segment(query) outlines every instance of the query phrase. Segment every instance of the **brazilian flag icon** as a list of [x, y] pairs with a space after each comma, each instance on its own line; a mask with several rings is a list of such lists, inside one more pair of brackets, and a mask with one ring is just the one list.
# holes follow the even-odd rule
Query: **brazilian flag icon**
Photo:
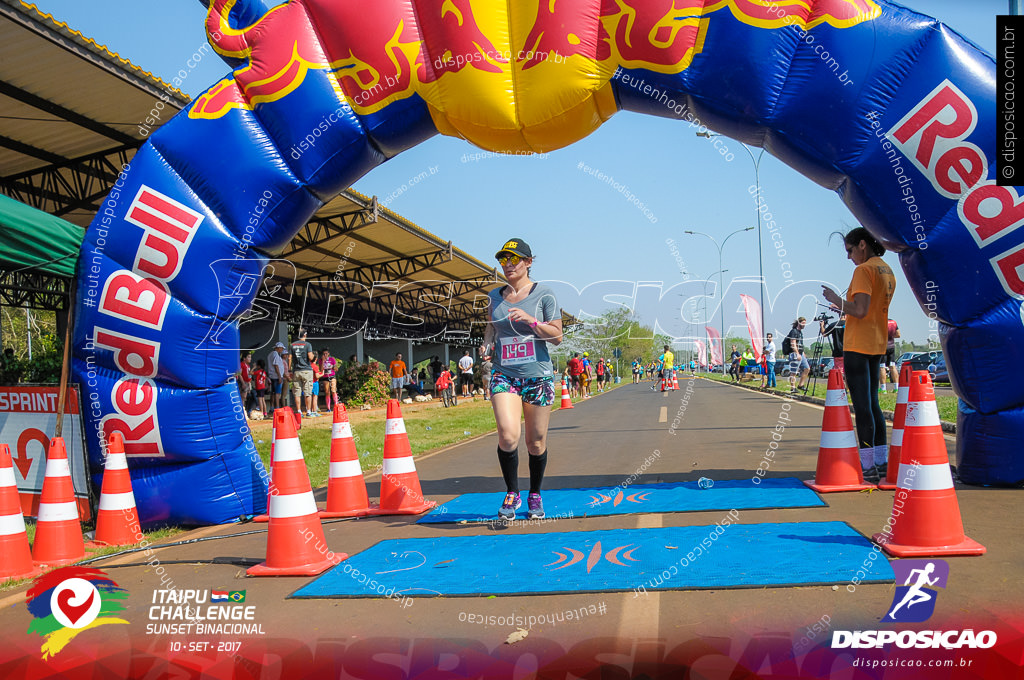
[[243, 591], [230, 591], [228, 597], [231, 602], [240, 603], [245, 601], [246, 591], [242, 590]]

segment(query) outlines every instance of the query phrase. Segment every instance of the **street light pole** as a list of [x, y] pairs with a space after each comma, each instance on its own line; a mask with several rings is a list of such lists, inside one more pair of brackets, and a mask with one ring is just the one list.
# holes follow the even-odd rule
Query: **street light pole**
[[[761, 309], [760, 316], [762, 335], [766, 332], [764, 312], [764, 293], [765, 283], [763, 275], [761, 212], [758, 204], [755, 199], [755, 210], [757, 223], [759, 274], [760, 283], [759, 300]], [[756, 159], [746, 144], [741, 142], [742, 146], [747, 153], [754, 167], [755, 177], [756, 196], [760, 194], [759, 173], [759, 166], [765, 151], [762, 147]], [[717, 133], [705, 132], [697, 132], [695, 135], [709, 139], [714, 136], [723, 136]]]
[[[721, 298], [722, 302], [724, 303], [724, 279], [721, 275], [726, 271], [722, 267], [722, 255], [724, 246], [731, 237], [736, 234], [753, 230], [754, 226], [734, 231], [727, 235], [720, 246], [714, 237], [706, 233], [687, 229], [684, 233], [692, 235], [702, 235], [712, 240], [718, 250], [720, 269], [718, 273], [720, 274]], [[721, 327], [723, 362], [723, 375], [725, 375], [724, 337], [724, 306], [723, 304], [720, 323]]]
[[[707, 302], [707, 295], [706, 291], [707, 285], [710, 281], [711, 277], [717, 274], [723, 274], [730, 270], [720, 270], [712, 273], [708, 275], [704, 281], [703, 296], [705, 307], [705, 324], [707, 324], [709, 320], [707, 316], [707, 308], [706, 310]], [[724, 365], [724, 339], [722, 339], [723, 345], [722, 349], [723, 353], [723, 367]], [[709, 366], [711, 362], [709, 358]]]

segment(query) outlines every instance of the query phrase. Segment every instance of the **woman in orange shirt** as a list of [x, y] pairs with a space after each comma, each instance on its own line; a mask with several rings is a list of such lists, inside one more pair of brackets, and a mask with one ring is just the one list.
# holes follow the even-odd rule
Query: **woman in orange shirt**
[[881, 258], [886, 249], [863, 226], [846, 233], [844, 241], [847, 256], [856, 266], [852, 280], [844, 298], [828, 287], [823, 285], [823, 297], [842, 313], [847, 315], [843, 355], [845, 373], [856, 418], [856, 426], [860, 458], [865, 480], [876, 483], [885, 474], [888, 449], [886, 442], [886, 423], [878, 399], [880, 361], [886, 352], [888, 310], [895, 288], [895, 278], [891, 269]]

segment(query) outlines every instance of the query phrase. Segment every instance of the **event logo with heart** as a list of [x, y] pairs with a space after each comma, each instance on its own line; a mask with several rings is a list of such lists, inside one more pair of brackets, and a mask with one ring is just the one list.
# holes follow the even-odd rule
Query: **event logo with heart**
[[27, 631], [44, 637], [41, 649], [43, 660], [56, 655], [79, 633], [105, 624], [128, 624], [126, 620], [111, 615], [123, 610], [128, 593], [112, 580], [101, 570], [82, 567], [65, 567], [46, 573], [38, 578], [28, 593], [27, 608], [34, 618]]

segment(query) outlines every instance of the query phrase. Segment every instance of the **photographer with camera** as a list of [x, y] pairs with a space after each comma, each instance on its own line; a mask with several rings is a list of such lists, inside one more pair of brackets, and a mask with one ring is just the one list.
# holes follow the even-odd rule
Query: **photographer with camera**
[[819, 322], [819, 332], [820, 336], [829, 338], [832, 349], [832, 355], [834, 362], [834, 367], [844, 372], [843, 354], [846, 319], [846, 315], [840, 315], [838, 321], [834, 321], [834, 317], [830, 316], [825, 313], [823, 313], [814, 319]]
[[864, 227], [857, 227], [843, 236], [847, 256], [856, 266], [852, 280], [845, 299], [827, 286], [822, 287], [822, 296], [842, 314], [848, 315], [844, 341], [844, 366], [855, 416], [861, 465], [866, 481], [876, 482], [886, 474], [887, 449], [886, 442], [886, 424], [878, 399], [880, 361], [886, 350], [888, 309], [895, 289], [895, 278], [891, 269], [881, 258], [886, 249]]
[[[802, 330], [806, 325], [806, 318], [801, 316], [794, 321], [791, 329], [783, 341], [783, 353], [788, 357], [790, 374], [789, 378], [790, 386], [790, 394], [794, 394], [805, 387], [810, 370], [810, 366], [804, 351]], [[797, 376], [799, 372], [799, 383], [797, 383]]]

